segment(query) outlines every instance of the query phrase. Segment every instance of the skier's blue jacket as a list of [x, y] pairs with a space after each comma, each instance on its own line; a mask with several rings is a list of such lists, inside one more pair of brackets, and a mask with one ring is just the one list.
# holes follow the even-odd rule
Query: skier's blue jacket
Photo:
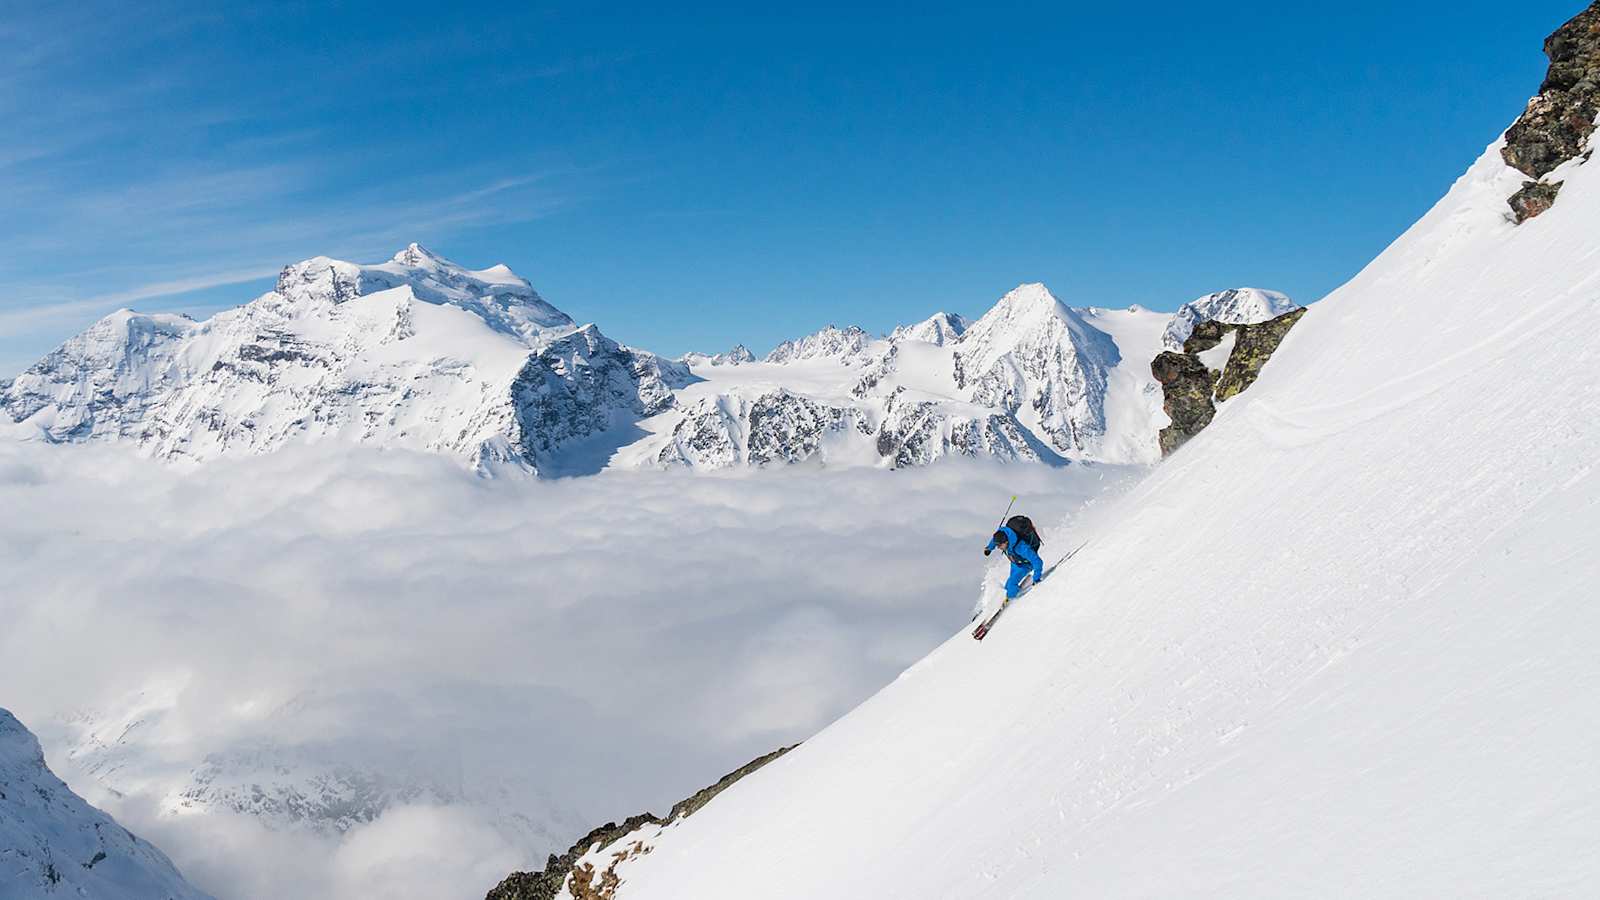
[[[1040, 582], [1043, 577], [1042, 561], [1035, 550], [1029, 545], [1021, 540], [1013, 530], [1003, 525], [999, 530], [1007, 536], [1006, 554], [1011, 564], [1011, 573], [1005, 585], [1007, 599], [1015, 598], [1020, 591], [1021, 581], [1032, 571], [1034, 584]], [[987, 547], [986, 552], [994, 550], [997, 545], [992, 538]]]

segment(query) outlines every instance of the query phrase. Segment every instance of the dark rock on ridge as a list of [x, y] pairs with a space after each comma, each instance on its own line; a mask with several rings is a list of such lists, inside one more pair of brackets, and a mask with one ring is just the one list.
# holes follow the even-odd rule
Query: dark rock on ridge
[[620, 824], [613, 822], [600, 826], [582, 837], [561, 856], [550, 854], [544, 869], [536, 872], [514, 872], [486, 894], [486, 900], [551, 900], [558, 895], [580, 858], [598, 843], [602, 849], [642, 827], [652, 824], [669, 824], [692, 815], [733, 784], [793, 749], [798, 744], [776, 750], [757, 758], [724, 776], [716, 782], [674, 805], [664, 820], [648, 812], [630, 817]]
[[[1308, 310], [1300, 308], [1265, 322], [1250, 324], [1230, 324], [1212, 320], [1200, 323], [1184, 343], [1182, 353], [1166, 351], [1158, 355], [1151, 363], [1152, 374], [1163, 387], [1163, 409], [1172, 421], [1158, 436], [1163, 456], [1168, 455], [1209, 425], [1215, 416], [1216, 404], [1237, 395], [1255, 382], [1264, 366], [1288, 332]], [[1230, 331], [1236, 334], [1235, 342], [1222, 372], [1208, 369], [1198, 355], [1217, 346]]]
[[[1538, 180], [1561, 165], [1584, 154], [1600, 113], [1600, 0], [1596, 1], [1545, 39], [1544, 50], [1551, 63], [1538, 95], [1531, 99], [1525, 111], [1508, 130], [1502, 154], [1507, 164]], [[1518, 224], [1547, 210], [1553, 204], [1560, 182], [1546, 185], [1537, 181], [1528, 183], [1508, 201]]]
[[1509, 199], [1508, 203], [1512, 209], [1515, 221], [1519, 223], [1538, 216], [1552, 207], [1558, 193], [1564, 182], [1550, 183], [1527, 181], [1520, 190]]

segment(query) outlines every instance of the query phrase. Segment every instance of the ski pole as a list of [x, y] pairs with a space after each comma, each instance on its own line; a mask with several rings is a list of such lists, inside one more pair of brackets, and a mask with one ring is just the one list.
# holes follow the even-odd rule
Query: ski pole
[[1012, 495], [1005, 512], [1000, 521], [1003, 526], [1009, 515], [1009, 512], [1018, 497], [1016, 495]]

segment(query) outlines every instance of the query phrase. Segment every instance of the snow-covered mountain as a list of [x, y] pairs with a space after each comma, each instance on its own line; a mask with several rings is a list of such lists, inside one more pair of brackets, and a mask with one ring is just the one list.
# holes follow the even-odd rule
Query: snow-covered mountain
[[9, 711], [0, 708], [0, 900], [41, 900], [52, 897], [86, 897], [98, 900], [210, 900], [188, 884], [166, 856], [76, 795], [48, 769], [38, 741]]
[[[1599, 876], [1600, 779], [1593, 764], [1600, 728], [1589, 686], [1599, 680], [1596, 534], [1600, 534], [1600, 384], [1591, 371], [1600, 353], [1600, 171], [1581, 142], [1551, 169], [1562, 189], [1536, 218], [1522, 214], [1527, 184], [1504, 137], [1491, 145], [1431, 211], [1282, 339], [1267, 377], [1220, 408], [1213, 424], [1072, 538], [1085, 549], [1009, 610], [982, 644], [959, 632], [863, 705], [677, 824], [647, 823], [611, 844], [591, 847], [558, 897], [658, 898], [973, 897], [1590, 896]], [[1590, 96], [1600, 95], [1600, 2], [1551, 40], [1552, 60], [1585, 43]], [[1527, 115], [1543, 115], [1555, 101], [1545, 97]]]
[[0, 388], [0, 408], [30, 433], [51, 441], [113, 440], [131, 443], [158, 457], [195, 460], [269, 451], [288, 443], [331, 439], [449, 453], [477, 466], [506, 463], [537, 469], [562, 447], [672, 404], [672, 389], [688, 378], [686, 367], [613, 342], [592, 325], [578, 326], [504, 266], [468, 271], [413, 244], [382, 265], [362, 266], [319, 257], [284, 268], [273, 291], [203, 322], [119, 310]]
[[728, 351], [716, 354], [708, 354], [696, 352], [690, 352], [681, 357], [679, 361], [689, 365], [738, 365], [754, 361], [754, 354], [742, 344], [737, 344]]
[[889, 336], [889, 341], [914, 340], [941, 346], [959, 339], [969, 326], [969, 322], [962, 316], [941, 311], [921, 322], [911, 325], [903, 325], [894, 329]]
[[870, 336], [860, 327], [852, 325], [842, 329], [830, 324], [817, 332], [794, 340], [783, 342], [766, 356], [764, 361], [770, 363], [785, 363], [816, 359], [831, 359], [841, 362], [849, 362], [859, 357], [871, 342]]
[[1217, 321], [1228, 324], [1253, 324], [1269, 320], [1299, 308], [1288, 296], [1278, 292], [1253, 288], [1236, 288], [1208, 294], [1184, 304], [1174, 314], [1163, 336], [1163, 346], [1165, 350], [1179, 351], [1197, 324], [1206, 321]]
[[957, 456], [1036, 462], [1152, 463], [1159, 457], [1156, 434], [1166, 424], [1148, 365], [1161, 348], [1156, 332], [1209, 317], [1246, 321], [1289, 302], [1282, 295], [1244, 289], [1187, 305], [1177, 319], [1135, 308], [1119, 313], [1069, 308], [1040, 284], [1020, 285], [975, 322], [943, 312], [877, 340], [858, 326], [828, 327], [780, 345], [759, 362], [742, 344], [716, 356], [691, 352], [678, 361], [617, 344], [592, 324], [577, 324], [504, 266], [471, 271], [412, 244], [383, 264], [361, 265], [320, 257], [286, 267], [273, 291], [206, 321], [121, 310], [105, 318], [0, 388], [0, 404], [11, 433], [52, 442], [107, 441], [129, 444], [159, 458], [196, 461], [267, 452], [291, 443], [331, 441], [448, 453], [485, 473], [507, 465], [543, 474], [579, 474], [610, 466], [708, 469], [795, 464], [906, 466]]

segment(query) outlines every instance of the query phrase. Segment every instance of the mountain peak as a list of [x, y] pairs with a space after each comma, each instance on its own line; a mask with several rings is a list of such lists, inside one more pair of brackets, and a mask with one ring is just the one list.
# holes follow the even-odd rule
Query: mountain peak
[[889, 337], [890, 342], [898, 342], [904, 340], [918, 340], [940, 346], [958, 342], [970, 324], [965, 318], [959, 315], [941, 311], [917, 324], [898, 326]]
[[411, 242], [391, 258], [392, 262], [411, 267], [431, 267], [447, 262], [440, 257], [428, 250], [417, 242]]
[[783, 363], [816, 358], [836, 358], [842, 362], [849, 361], [861, 355], [872, 339], [860, 326], [852, 325], [842, 329], [830, 323], [821, 330], [797, 339], [783, 342], [764, 358], [766, 362]]
[[1252, 324], [1267, 321], [1300, 307], [1286, 295], [1276, 291], [1247, 287], [1239, 287], [1211, 293], [1184, 304], [1174, 315], [1163, 337], [1164, 344], [1168, 349], [1179, 350], [1196, 325], [1205, 321], [1218, 321], [1228, 324]]

